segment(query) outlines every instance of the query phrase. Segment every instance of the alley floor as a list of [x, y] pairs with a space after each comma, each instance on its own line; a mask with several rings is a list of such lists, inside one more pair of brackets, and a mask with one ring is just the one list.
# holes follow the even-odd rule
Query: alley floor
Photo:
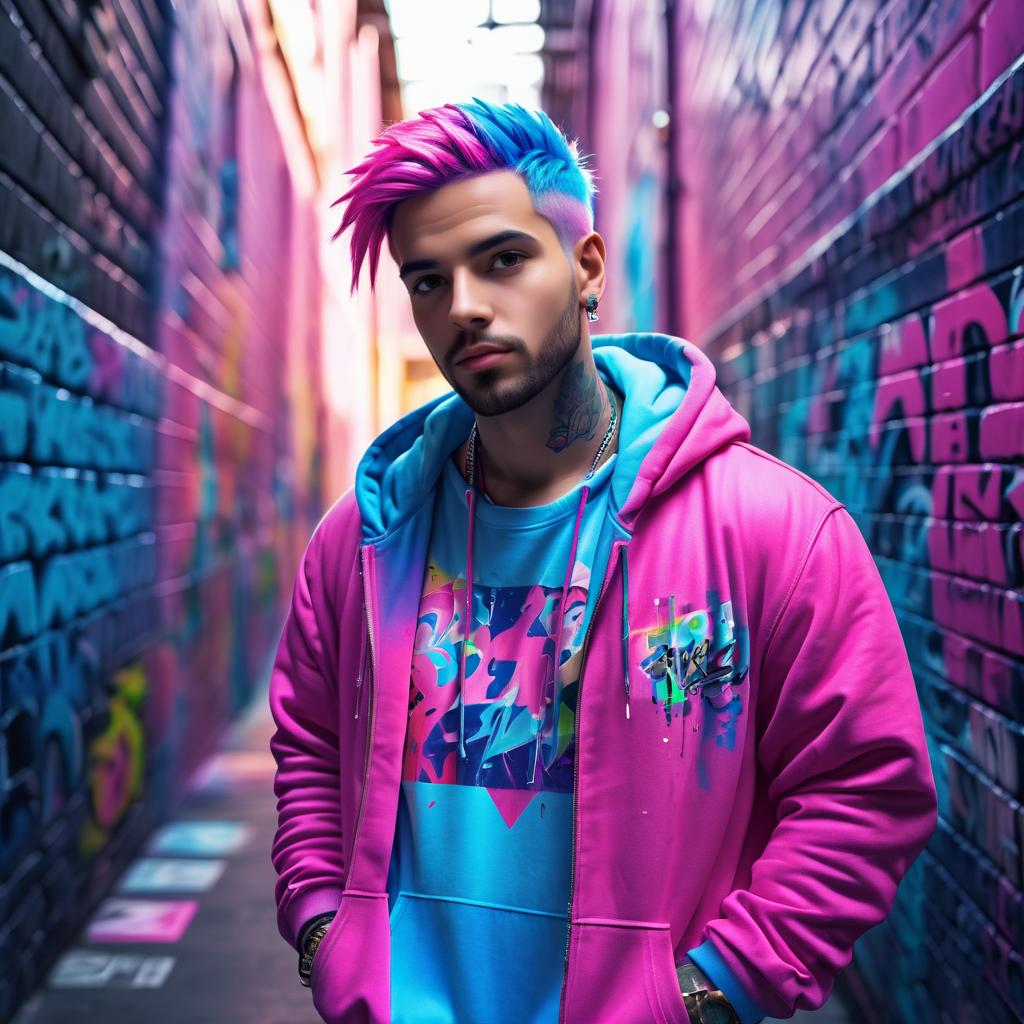
[[[319, 1020], [307, 990], [299, 986], [295, 956], [277, 933], [273, 898], [274, 872], [268, 855], [276, 821], [276, 803], [272, 788], [274, 765], [268, 746], [273, 727], [265, 692], [256, 696], [249, 712], [232, 727], [221, 752], [204, 765], [174, 820], [159, 831], [119, 881], [118, 886], [56, 964], [43, 987], [25, 1002], [13, 1024], [67, 1024], [71, 1021], [110, 1024], [313, 1024]], [[861, 1024], [835, 997], [821, 1011], [797, 1013], [791, 1020], [819, 1024]]]

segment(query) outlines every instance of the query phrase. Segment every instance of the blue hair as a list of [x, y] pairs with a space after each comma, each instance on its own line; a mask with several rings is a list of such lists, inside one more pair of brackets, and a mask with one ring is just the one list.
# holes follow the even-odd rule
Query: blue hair
[[580, 156], [575, 142], [570, 143], [544, 111], [531, 112], [518, 104], [508, 103], [499, 107], [474, 96], [472, 102], [453, 104], [466, 115], [474, 132], [494, 157], [523, 177], [532, 195], [538, 198], [549, 192], [558, 192], [584, 205], [592, 222], [594, 186], [593, 177]]

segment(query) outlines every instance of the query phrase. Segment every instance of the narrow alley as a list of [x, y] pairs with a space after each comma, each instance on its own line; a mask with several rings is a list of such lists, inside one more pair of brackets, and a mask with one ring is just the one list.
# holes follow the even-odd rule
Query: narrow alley
[[[0, 1024], [520, 1024], [686, 1024], [683, 1017], [747, 1024], [1024, 1024], [1024, 18], [1013, 0], [0, 0]], [[298, 981], [300, 944], [314, 964], [312, 989]]]

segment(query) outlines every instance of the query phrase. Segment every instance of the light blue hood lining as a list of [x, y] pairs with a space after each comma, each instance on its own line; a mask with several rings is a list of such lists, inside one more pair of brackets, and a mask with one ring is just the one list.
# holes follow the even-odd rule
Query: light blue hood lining
[[[473, 412], [458, 395], [451, 391], [403, 417], [374, 441], [360, 462], [356, 475], [356, 497], [362, 519], [364, 543], [381, 543], [431, 498], [445, 462], [467, 437], [473, 422]], [[598, 335], [591, 338], [595, 363], [600, 374], [625, 398], [619, 428], [617, 465], [611, 483], [610, 510], [613, 517], [626, 501], [643, 461], [668, 418], [679, 408], [690, 382], [691, 363], [684, 352], [691, 343], [663, 334], [638, 333], [617, 335]]]

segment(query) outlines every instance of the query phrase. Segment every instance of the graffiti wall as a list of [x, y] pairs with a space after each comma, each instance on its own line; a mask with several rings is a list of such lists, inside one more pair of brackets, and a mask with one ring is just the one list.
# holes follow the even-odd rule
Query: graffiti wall
[[892, 918], [861, 938], [846, 978], [867, 1021], [1018, 1021], [1024, 1001], [1024, 600], [1024, 343], [1021, 339], [1024, 278], [1024, 25], [1017, 4], [1003, 0], [941, 3], [901, 0], [888, 4], [761, 3], [737, 8], [693, 2], [680, 4], [675, 118], [678, 163], [686, 186], [680, 209], [682, 333], [702, 343], [717, 362], [724, 389], [752, 425], [755, 442], [809, 473], [847, 504], [869, 542], [903, 628], [923, 707], [940, 801], [939, 831], [903, 882]]
[[321, 236], [314, 158], [295, 108], [279, 101], [284, 72], [268, 65], [267, 30], [244, 5], [211, 0], [79, 3], [0, 0], [0, 126], [7, 141], [0, 151], [0, 1021], [33, 989], [152, 828], [172, 809], [188, 779], [262, 681], [300, 552], [322, 511]]

